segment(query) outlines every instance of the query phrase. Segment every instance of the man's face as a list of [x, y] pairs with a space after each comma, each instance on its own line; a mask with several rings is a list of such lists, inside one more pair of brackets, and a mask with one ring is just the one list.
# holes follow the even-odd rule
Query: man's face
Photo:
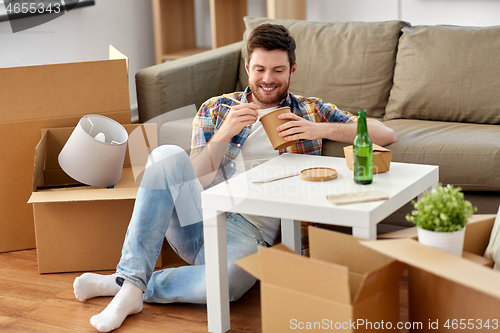
[[287, 52], [283, 50], [276, 50], [268, 51], [261, 48], [257, 48], [253, 52], [251, 56], [250, 62], [245, 61], [245, 66], [249, 79], [249, 86], [252, 92], [252, 101], [260, 106], [264, 108], [275, 106], [285, 97], [290, 84], [290, 80], [296, 69], [296, 63], [290, 70], [290, 65]]

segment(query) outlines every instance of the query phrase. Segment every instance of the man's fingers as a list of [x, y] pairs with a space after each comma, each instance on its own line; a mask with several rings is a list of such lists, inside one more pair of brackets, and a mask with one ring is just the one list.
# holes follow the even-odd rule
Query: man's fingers
[[257, 121], [258, 117], [251, 115], [244, 115], [240, 117], [241, 122], [249, 122], [253, 123]]
[[236, 110], [231, 114], [229, 114], [227, 119], [225, 120], [236, 124], [240, 124], [244, 126], [255, 123], [258, 119], [257, 114], [253, 109], [252, 111], [246, 110]]
[[260, 107], [258, 105], [254, 104], [246, 103], [236, 105], [232, 106], [231, 111], [230, 113], [229, 111], [229, 116], [233, 117], [240, 116], [248, 114], [252, 116], [257, 117], [258, 115], [257, 111]]
[[261, 108], [257, 105], [252, 103], [240, 103], [242, 104], [233, 105], [232, 109], [239, 110], [248, 109], [257, 110]]
[[277, 131], [280, 132], [287, 130], [291, 128], [297, 127], [301, 124], [299, 124], [295, 121], [289, 121], [277, 127]]
[[299, 117], [295, 114], [290, 112], [291, 113], [283, 113], [278, 116], [278, 119], [298, 120], [304, 119]]
[[257, 109], [249, 108], [243, 108], [245, 109], [240, 109], [234, 110], [236, 114], [236, 116], [244, 116], [248, 115], [257, 118], [258, 114], [256, 110]]

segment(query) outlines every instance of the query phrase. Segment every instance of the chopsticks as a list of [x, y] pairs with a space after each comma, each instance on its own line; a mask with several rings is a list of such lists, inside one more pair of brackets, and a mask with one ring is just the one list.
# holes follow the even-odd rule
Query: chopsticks
[[[257, 112], [261, 117], [265, 115], [266, 114], [260, 111], [261, 110], [256, 110]], [[226, 107], [231, 108], [232, 106], [225, 104], [221, 103], [221, 105]]]
[[[237, 103], [238, 104], [242, 104], [242, 102], [236, 99], [226, 95], [222, 95], [222, 97], [233, 101]], [[256, 110], [257, 112], [260, 116], [264, 116], [266, 114], [260, 111], [261, 110]], [[226, 104], [221, 103], [221, 105], [227, 107], [231, 108], [231, 106]]]

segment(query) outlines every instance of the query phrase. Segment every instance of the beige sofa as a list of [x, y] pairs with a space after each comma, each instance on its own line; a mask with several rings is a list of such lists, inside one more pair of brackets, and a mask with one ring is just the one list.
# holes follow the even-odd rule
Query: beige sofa
[[[243, 90], [247, 84], [247, 76], [244, 69], [244, 43], [250, 31], [261, 23], [271, 22], [286, 25], [296, 39], [298, 68], [289, 88], [292, 93], [305, 96], [314, 96], [335, 104], [341, 109], [355, 113], [360, 108], [367, 109], [368, 116], [380, 119], [397, 133], [398, 142], [387, 147], [393, 151], [393, 161], [439, 165], [441, 182], [461, 186], [469, 199], [479, 208], [479, 213], [497, 213], [500, 202], [500, 26], [483, 28], [450, 26], [412, 26], [408, 23], [396, 21], [362, 23], [364, 22], [329, 23], [245, 17], [247, 29], [242, 42], [141, 70], [136, 76], [140, 122], [155, 122], [159, 125], [160, 143], [177, 144], [189, 151], [192, 118], [199, 107], [206, 99], [225, 93]], [[343, 143], [324, 141], [323, 155], [343, 156]], [[393, 218], [400, 224], [405, 225], [403, 215], [409, 208]]]

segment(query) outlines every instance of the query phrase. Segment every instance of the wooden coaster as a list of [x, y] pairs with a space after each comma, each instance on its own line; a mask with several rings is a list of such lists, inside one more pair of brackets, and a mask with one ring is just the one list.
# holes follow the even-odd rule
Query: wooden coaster
[[323, 167], [317, 167], [313, 168], [310, 168], [302, 170], [300, 174], [300, 178], [307, 181], [316, 181], [314, 182], [323, 181], [327, 181], [332, 180], [337, 178], [338, 174], [336, 170], [331, 168]]

